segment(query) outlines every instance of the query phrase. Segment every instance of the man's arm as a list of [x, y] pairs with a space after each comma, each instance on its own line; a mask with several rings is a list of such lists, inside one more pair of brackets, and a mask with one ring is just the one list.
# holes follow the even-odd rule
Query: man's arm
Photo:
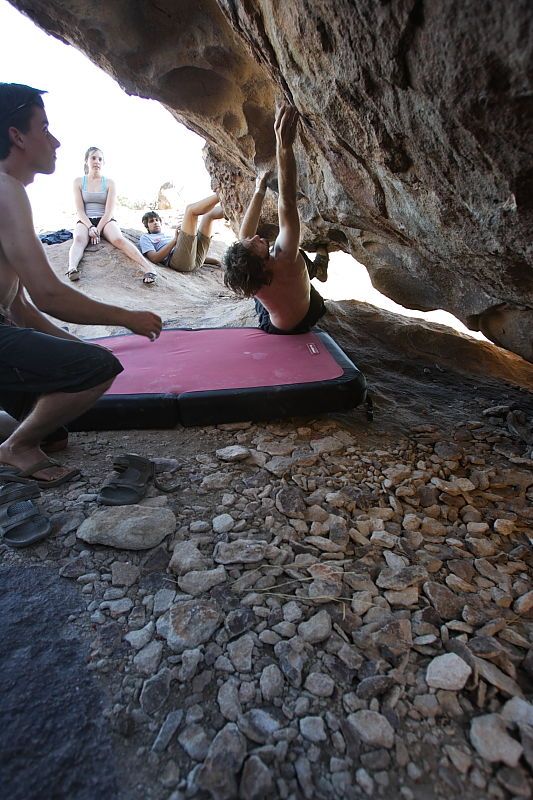
[[80, 341], [79, 338], [73, 335], [54, 324], [43, 315], [27, 298], [21, 285], [19, 285], [19, 290], [9, 309], [9, 315], [12, 320], [17, 326], [35, 329], [40, 332], [49, 334], [57, 337]]
[[278, 171], [279, 196], [278, 203], [278, 213], [280, 230], [275, 243], [275, 251], [282, 251], [284, 256], [289, 260], [296, 260], [300, 239], [300, 222], [296, 199], [296, 164], [293, 149], [297, 129], [298, 113], [294, 107], [286, 105], [278, 110], [275, 122], [276, 148]]
[[42, 245], [34, 233], [32, 216], [28, 198], [21, 184], [13, 179], [3, 186], [0, 195], [0, 240], [6, 260], [19, 277], [22, 286], [26, 288], [33, 302], [43, 312], [64, 321], [82, 324], [119, 325], [150, 338], [159, 335], [161, 328], [161, 320], [157, 315], [146, 311], [131, 311], [96, 301], [68, 286], [59, 280], [49, 265]]
[[[153, 263], [156, 264], [162, 263], [170, 253], [177, 243], [178, 231], [176, 230], [174, 237], [165, 245], [157, 251], [151, 242], [145, 240], [145, 244], [143, 246], [143, 239], [145, 238], [145, 234], [142, 235], [140, 239], [139, 246], [142, 254]], [[149, 243], [151, 249], [145, 249], [145, 245], [147, 248]]]
[[266, 191], [269, 172], [266, 171], [259, 174], [256, 180], [255, 191], [241, 224], [239, 235], [239, 239], [250, 238], [256, 234], [262, 207]]

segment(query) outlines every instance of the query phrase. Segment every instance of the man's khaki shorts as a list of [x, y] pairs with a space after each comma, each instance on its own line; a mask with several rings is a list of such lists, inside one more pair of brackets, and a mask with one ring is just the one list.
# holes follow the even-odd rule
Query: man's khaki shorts
[[207, 255], [210, 242], [210, 238], [199, 232], [195, 235], [193, 235], [180, 231], [176, 245], [171, 254], [169, 262], [169, 266], [173, 269], [180, 272], [191, 272], [202, 266]]

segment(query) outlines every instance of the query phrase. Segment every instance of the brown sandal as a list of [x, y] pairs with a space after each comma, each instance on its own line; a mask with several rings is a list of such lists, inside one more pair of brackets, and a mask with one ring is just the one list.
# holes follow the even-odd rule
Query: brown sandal
[[113, 467], [117, 475], [112, 477], [101, 489], [98, 495], [98, 502], [104, 505], [123, 505], [136, 504], [146, 496], [150, 480], [158, 490], [168, 493], [174, 491], [179, 487], [179, 483], [168, 486], [162, 485], [156, 477], [156, 464], [150, 459], [134, 454], [117, 455], [113, 460]]

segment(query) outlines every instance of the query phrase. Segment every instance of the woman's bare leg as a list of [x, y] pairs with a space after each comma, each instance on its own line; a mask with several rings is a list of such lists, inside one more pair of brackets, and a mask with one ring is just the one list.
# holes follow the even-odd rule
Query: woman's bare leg
[[68, 273], [75, 272], [86, 248], [89, 240], [89, 234], [86, 226], [79, 222], [78, 222], [75, 228], [73, 242], [69, 251], [69, 260]]
[[156, 273], [155, 266], [145, 258], [135, 246], [128, 240], [124, 238], [117, 223], [111, 220], [104, 228], [102, 232], [102, 237], [122, 252], [133, 261], [137, 264], [144, 274], [149, 273]]

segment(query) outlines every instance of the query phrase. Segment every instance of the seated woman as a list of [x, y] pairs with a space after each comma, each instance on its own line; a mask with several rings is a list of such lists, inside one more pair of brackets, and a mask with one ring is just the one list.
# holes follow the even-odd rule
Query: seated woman
[[69, 254], [69, 266], [67, 274], [71, 281], [77, 281], [80, 277], [79, 263], [88, 244], [98, 244], [101, 236], [135, 262], [143, 272], [143, 283], [147, 285], [155, 284], [157, 276], [151, 263], [145, 259], [131, 242], [124, 238], [114, 216], [116, 193], [114, 181], [101, 175], [104, 161], [102, 150], [91, 146], [85, 153], [84, 162], [84, 176], [75, 179], [74, 184], [75, 203], [78, 216], [73, 242]]

